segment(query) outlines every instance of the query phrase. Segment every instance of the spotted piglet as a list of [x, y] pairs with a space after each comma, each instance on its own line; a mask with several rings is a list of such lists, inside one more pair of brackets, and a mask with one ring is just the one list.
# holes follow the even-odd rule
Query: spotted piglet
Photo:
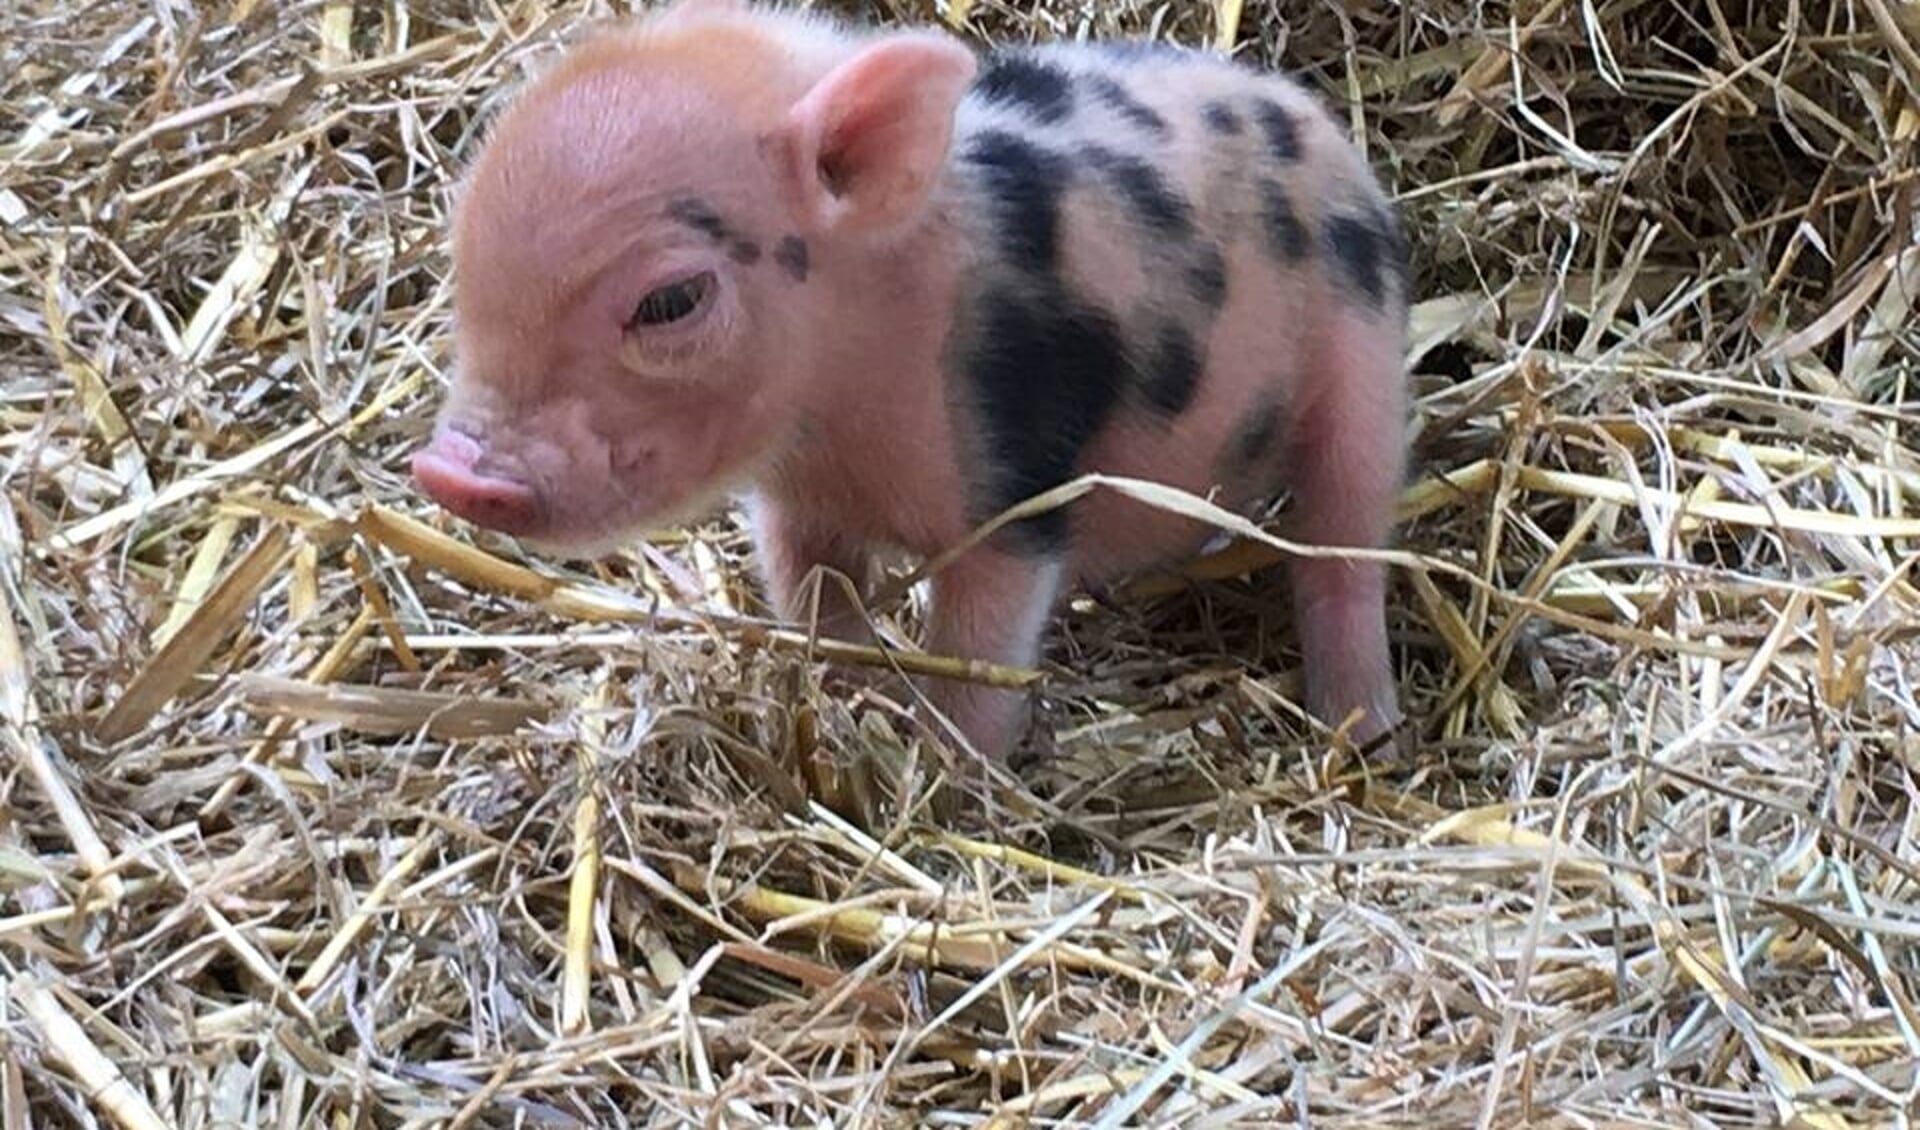
[[[1288, 487], [1297, 505], [1292, 537], [1327, 545], [1377, 547], [1386, 541], [1403, 465], [1407, 279], [1397, 222], [1365, 162], [1324, 109], [1292, 82], [1203, 52], [1140, 44], [1026, 46], [978, 56], [944, 33], [865, 31], [733, 0], [686, 0], [572, 49], [503, 112], [459, 190], [453, 236], [456, 374], [431, 442], [414, 457], [418, 484], [449, 511], [542, 549], [584, 556], [744, 496], [764, 580], [777, 611], [804, 620], [803, 581], [819, 565], [868, 583], [870, 555], [882, 548], [937, 555], [1003, 509], [1088, 471], [1150, 479], [1241, 508]], [[1099, 490], [1065, 507], [1005, 527], [933, 577], [927, 649], [943, 654], [1028, 665], [1064, 588], [1178, 561], [1203, 547], [1210, 528]], [[1361, 710], [1354, 734], [1371, 739], [1398, 721], [1379, 565], [1323, 556], [1295, 561], [1291, 573], [1309, 709], [1331, 725]], [[1022, 700], [1014, 693], [936, 679], [928, 694], [980, 751], [1000, 755], [1021, 734]], [[823, 585], [827, 633], [855, 633], [859, 618]]]

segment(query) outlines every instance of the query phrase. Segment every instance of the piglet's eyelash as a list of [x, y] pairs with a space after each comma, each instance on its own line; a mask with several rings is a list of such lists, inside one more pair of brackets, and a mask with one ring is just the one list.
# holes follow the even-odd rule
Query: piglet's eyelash
[[628, 322], [628, 329], [637, 330], [668, 325], [681, 321], [698, 310], [711, 294], [715, 276], [709, 270], [657, 287], [641, 298]]

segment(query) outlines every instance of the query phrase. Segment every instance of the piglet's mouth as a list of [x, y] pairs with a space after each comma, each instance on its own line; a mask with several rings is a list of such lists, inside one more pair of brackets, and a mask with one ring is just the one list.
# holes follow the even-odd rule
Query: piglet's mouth
[[542, 518], [539, 494], [530, 484], [494, 471], [480, 469], [485, 450], [477, 440], [450, 429], [444, 429], [412, 457], [412, 472], [417, 483], [427, 496], [456, 516], [483, 527], [514, 536], [537, 532]]

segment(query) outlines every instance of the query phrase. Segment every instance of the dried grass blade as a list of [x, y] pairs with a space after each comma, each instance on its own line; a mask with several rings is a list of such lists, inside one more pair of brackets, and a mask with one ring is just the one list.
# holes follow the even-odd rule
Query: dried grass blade
[[275, 989], [270, 998], [272, 1002], [286, 1009], [312, 1029], [318, 1029], [317, 1021], [305, 1002], [289, 991], [279, 969], [272, 963], [210, 902], [201, 902], [203, 916], [229, 951], [254, 976]]
[[138, 1089], [86, 1034], [82, 1027], [48, 989], [30, 974], [13, 978], [10, 995], [25, 1016], [40, 1033], [56, 1059], [64, 1064], [96, 1107], [123, 1130], [171, 1130]]
[[347, 560], [357, 587], [366, 602], [366, 606], [377, 619], [398, 663], [407, 671], [416, 673], [422, 670], [421, 662], [408, 645], [404, 632], [370, 566], [361, 553], [350, 548], [347, 554]]
[[1013, 973], [1027, 967], [1106, 904], [1111, 895], [1102, 890], [1071, 910], [1058, 916], [1052, 923], [991, 968], [914, 1034], [906, 1049], [910, 1051], [938, 1032], [948, 1023]]
[[152, 495], [154, 482], [137, 438], [98, 369], [75, 353], [67, 331], [66, 307], [61, 300], [59, 278], [66, 265], [65, 247], [56, 244], [43, 287], [42, 309], [46, 324], [46, 344], [76, 392], [83, 412], [112, 454], [116, 475], [134, 499]]
[[355, 6], [352, 0], [326, 0], [321, 12], [319, 37], [320, 41], [319, 64], [324, 69], [337, 68], [349, 62], [352, 56], [351, 47]]
[[1529, 489], [1571, 497], [1602, 499], [1627, 505], [1652, 504], [1678, 512], [1684, 509], [1696, 516], [1751, 528], [1796, 530], [1800, 532], [1860, 538], [1920, 539], [1920, 519], [1858, 515], [1781, 506], [1706, 500], [1689, 507], [1687, 496], [1658, 488], [1644, 487], [1596, 476], [1526, 467], [1517, 470], [1521, 483]]
[[75, 549], [145, 515], [150, 515], [213, 488], [224, 480], [245, 477], [287, 449], [313, 438], [323, 430], [323, 424], [309, 421], [241, 454], [174, 481], [156, 491], [151, 498], [128, 501], [77, 523], [49, 538], [50, 547], [62, 551]]
[[573, 821], [574, 857], [569, 886], [564, 966], [561, 984], [560, 1031], [572, 1037], [590, 1029], [591, 971], [594, 926], [601, 854], [599, 840], [599, 766], [605, 739], [604, 712], [611, 700], [607, 672], [603, 671], [583, 700], [579, 721], [578, 748], [579, 795]]
[[236, 624], [256, 595], [274, 578], [291, 554], [292, 535], [285, 527], [274, 525], [269, 526], [246, 555], [236, 564], [187, 620], [150, 658], [96, 727], [96, 736], [104, 743], [114, 743], [134, 734], [190, 681]]
[[200, 541], [176, 591], [174, 601], [167, 617], [154, 633], [151, 643], [156, 648], [163, 646], [187, 621], [211, 588], [238, 531], [240, 522], [238, 516], [224, 516], [216, 521]]
[[[334, 681], [346, 670], [349, 659], [372, 625], [374, 613], [370, 607], [363, 606], [356, 617], [307, 673], [308, 682], [324, 683]], [[243, 767], [262, 764], [294, 728], [293, 719], [278, 717], [268, 721], [263, 738], [250, 746], [242, 761]], [[202, 820], [213, 818], [222, 812], [249, 777], [244, 771], [238, 771], [221, 786], [203, 807], [200, 814]]]
[[367, 929], [392, 896], [426, 861], [441, 845], [445, 834], [435, 829], [428, 832], [378, 881], [295, 985], [295, 990], [310, 1001]]
[[1216, 0], [1216, 11], [1217, 25], [1214, 42], [1214, 48], [1221, 53], [1231, 53], [1238, 41], [1244, 0]]
[[[962, 937], [930, 921], [837, 904], [779, 891], [757, 883], [738, 883], [681, 868], [675, 873], [678, 884], [688, 892], [711, 893], [731, 899], [740, 909], [761, 920], [803, 919], [832, 938], [874, 949], [900, 943], [909, 959], [943, 967], [985, 972], [998, 966], [1003, 947], [987, 939], [999, 932], [986, 925], [970, 930]], [[1047, 959], [1072, 969], [1117, 974], [1164, 991], [1177, 991], [1177, 987], [1128, 963], [1088, 948], [1058, 941], [1046, 955]]]
[[[1452, 653], [1461, 680], [1490, 666], [1489, 648], [1474, 633], [1465, 616], [1439, 589], [1428, 575], [1416, 572], [1409, 574], [1409, 580], [1427, 613], [1427, 620], [1438, 632]], [[1512, 736], [1518, 732], [1524, 715], [1512, 693], [1504, 684], [1493, 678], [1481, 684], [1483, 711], [1489, 722], [1505, 735]], [[1448, 720], [1449, 734], [1455, 736], [1465, 731], [1466, 718], [1456, 712]]]
[[109, 905], [117, 903], [124, 895], [124, 882], [109, 870], [113, 867], [113, 856], [95, 828], [88, 809], [71, 789], [48, 748], [49, 739], [34, 725], [0, 725], [0, 742], [8, 748], [9, 760], [24, 767], [52, 806], [62, 829], [87, 872], [98, 879], [99, 895]]
[[965, 856], [996, 862], [1032, 872], [1054, 883], [1083, 886], [1108, 892], [1121, 900], [1140, 905], [1148, 904], [1154, 898], [1149, 892], [1117, 880], [1065, 864], [1010, 846], [973, 840], [949, 831], [937, 830], [923, 834], [922, 841], [940, 845]]
[[268, 208], [266, 217], [250, 217], [243, 230], [242, 242], [228, 265], [200, 303], [181, 335], [181, 360], [188, 365], [200, 365], [216, 349], [232, 322], [263, 286], [281, 256], [277, 232], [282, 229], [293, 200], [311, 174], [311, 165], [287, 180]]
[[329, 722], [359, 733], [389, 736], [424, 731], [435, 739], [453, 741], [505, 735], [549, 717], [553, 708], [532, 700], [335, 683], [325, 684], [254, 674], [236, 676], [236, 684], [247, 704], [264, 711], [312, 722]]

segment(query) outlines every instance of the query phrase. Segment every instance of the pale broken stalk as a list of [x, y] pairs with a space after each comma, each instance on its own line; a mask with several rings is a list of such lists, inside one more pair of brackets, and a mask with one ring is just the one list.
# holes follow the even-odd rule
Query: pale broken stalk
[[579, 1035], [590, 1029], [591, 966], [601, 853], [598, 835], [599, 814], [599, 768], [605, 743], [605, 710], [610, 701], [607, 673], [603, 670], [580, 705], [578, 754], [581, 792], [574, 813], [574, 862], [569, 891], [565, 957], [560, 1006], [560, 1029], [566, 1035]]

